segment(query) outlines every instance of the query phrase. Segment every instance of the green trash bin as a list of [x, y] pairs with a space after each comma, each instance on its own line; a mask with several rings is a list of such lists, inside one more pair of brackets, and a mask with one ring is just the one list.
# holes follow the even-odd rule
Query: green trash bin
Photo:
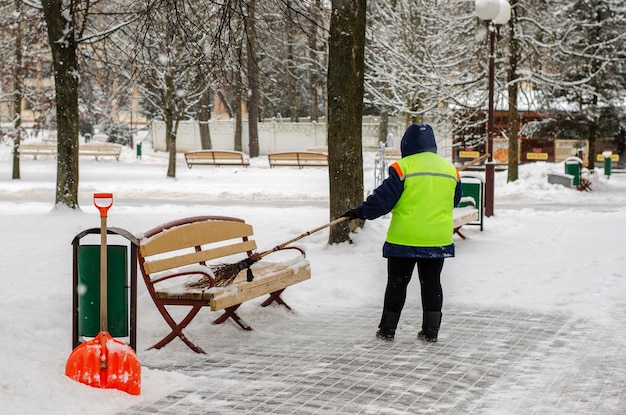
[[565, 173], [573, 176], [573, 186], [580, 186], [581, 168], [582, 161], [577, 158], [569, 158], [565, 160]]
[[[79, 245], [78, 250], [78, 330], [79, 336], [94, 337], [100, 332], [100, 245]], [[127, 247], [120, 245], [108, 245], [107, 250], [107, 315], [108, 331], [112, 337], [128, 337], [128, 322], [129, 318], [128, 301], [128, 278]]]
[[605, 151], [604, 153], [603, 151], [604, 163], [604, 173], [607, 178], [611, 177], [612, 171], [612, 152], [610, 151]]

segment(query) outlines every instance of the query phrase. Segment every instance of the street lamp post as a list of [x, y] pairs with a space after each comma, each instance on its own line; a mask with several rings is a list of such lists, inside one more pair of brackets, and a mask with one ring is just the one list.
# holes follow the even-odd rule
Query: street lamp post
[[489, 154], [485, 169], [485, 216], [489, 217], [493, 215], [494, 209], [494, 192], [495, 168], [493, 158], [494, 109], [495, 52], [495, 47], [498, 31], [500, 26], [507, 23], [510, 18], [510, 6], [507, 0], [476, 0], [475, 3], [477, 16], [487, 23], [489, 46], [488, 85], [488, 109], [487, 132], [487, 143], [486, 152]]

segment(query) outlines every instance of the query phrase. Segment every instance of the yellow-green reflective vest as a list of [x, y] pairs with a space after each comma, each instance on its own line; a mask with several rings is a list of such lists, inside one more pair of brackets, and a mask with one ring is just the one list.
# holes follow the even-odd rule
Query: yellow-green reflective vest
[[453, 219], [454, 197], [458, 177], [458, 173], [452, 163], [434, 153], [424, 152], [408, 156], [401, 159], [392, 165], [405, 185], [404, 190], [398, 202], [392, 210], [392, 217], [387, 236], [387, 242], [400, 245], [422, 247], [431, 247], [446, 246], [453, 243]]

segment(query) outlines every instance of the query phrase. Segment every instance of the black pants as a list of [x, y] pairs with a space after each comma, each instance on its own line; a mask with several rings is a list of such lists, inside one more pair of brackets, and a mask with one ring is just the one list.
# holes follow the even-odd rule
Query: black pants
[[431, 259], [413, 258], [388, 258], [388, 280], [385, 294], [384, 305], [384, 310], [399, 313], [401, 312], [405, 303], [407, 291], [407, 287], [411, 279], [413, 271], [416, 264], [421, 287], [422, 310], [439, 312], [442, 310], [443, 298], [443, 294], [440, 279], [440, 275], [443, 267], [444, 259], [442, 258]]

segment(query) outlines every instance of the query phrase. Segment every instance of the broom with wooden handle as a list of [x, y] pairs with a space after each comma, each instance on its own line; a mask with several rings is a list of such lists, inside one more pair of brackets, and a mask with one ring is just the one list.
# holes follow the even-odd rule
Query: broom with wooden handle
[[466, 163], [456, 169], [459, 171], [465, 170], [473, 165], [478, 163], [488, 158], [491, 154], [487, 153], [483, 155]]
[[[255, 253], [243, 260], [236, 263], [219, 265], [213, 268], [213, 272], [215, 281], [215, 286], [224, 286], [230, 284], [240, 272], [246, 269], [248, 270], [248, 280], [251, 281], [252, 279], [250, 267], [264, 257], [272, 253], [283, 249], [288, 245], [314, 233], [349, 219], [348, 217], [341, 217], [326, 224], [304, 233], [282, 244], [278, 245], [271, 249], [260, 253]], [[461, 166], [456, 170], [460, 171], [463, 170], [487, 158], [490, 154], [486, 154]]]
[[236, 263], [219, 265], [213, 268], [213, 272], [216, 286], [224, 286], [230, 284], [242, 270], [248, 269], [250, 274], [250, 267], [264, 257], [272, 253], [283, 249], [287, 246], [305, 237], [324, 229], [344, 221], [348, 220], [348, 217], [341, 217], [326, 224], [306, 232], [269, 250], [253, 254], [247, 258]]

